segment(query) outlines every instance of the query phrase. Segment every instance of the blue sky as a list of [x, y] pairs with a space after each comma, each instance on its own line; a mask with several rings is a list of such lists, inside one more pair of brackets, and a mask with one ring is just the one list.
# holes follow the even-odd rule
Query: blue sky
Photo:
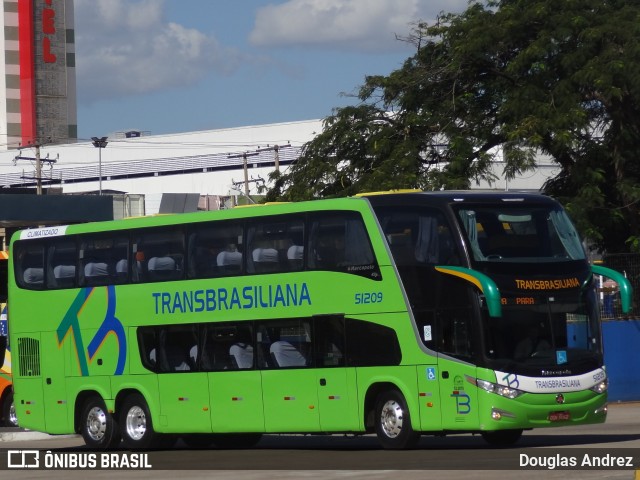
[[432, 22], [441, 11], [461, 12], [468, 0], [91, 0], [75, 0], [75, 15], [78, 110], [78, 136], [82, 139], [135, 129], [161, 134], [323, 118], [331, 114], [333, 108], [356, 102], [345, 94], [354, 93], [367, 75], [388, 74], [401, 66], [403, 61], [414, 53], [416, 48], [395, 38], [410, 34], [410, 23], [420, 20]]

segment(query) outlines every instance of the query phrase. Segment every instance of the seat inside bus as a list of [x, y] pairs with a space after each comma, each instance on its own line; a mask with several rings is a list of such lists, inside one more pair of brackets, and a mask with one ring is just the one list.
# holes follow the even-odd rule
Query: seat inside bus
[[272, 343], [270, 347], [270, 353], [277, 367], [289, 367], [306, 366], [307, 361], [300, 351], [289, 342], [287, 341], [280, 340]]
[[55, 279], [55, 286], [60, 288], [69, 287], [73, 286], [75, 279], [75, 273], [76, 269], [75, 265], [58, 265], [53, 268], [53, 275]]
[[43, 268], [30, 267], [24, 270], [23, 277], [25, 283], [29, 285], [39, 285], [43, 283], [44, 276], [43, 272]]

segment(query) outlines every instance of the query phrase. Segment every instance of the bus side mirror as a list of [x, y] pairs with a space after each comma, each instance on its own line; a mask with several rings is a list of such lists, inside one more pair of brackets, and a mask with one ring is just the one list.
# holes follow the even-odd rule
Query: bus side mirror
[[622, 312], [626, 314], [631, 311], [633, 301], [632, 286], [626, 277], [621, 273], [605, 267], [597, 265], [592, 265], [591, 269], [594, 274], [601, 275], [615, 281], [618, 285], [621, 301]]
[[8, 342], [7, 340], [7, 336], [0, 336], [0, 369], [2, 369], [4, 365], [5, 356]]

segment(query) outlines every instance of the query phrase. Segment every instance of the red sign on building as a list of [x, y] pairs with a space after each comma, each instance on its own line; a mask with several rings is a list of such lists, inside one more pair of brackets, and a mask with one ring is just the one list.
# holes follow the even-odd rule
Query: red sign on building
[[[71, 0], [18, 0], [20, 68], [21, 145], [49, 142], [65, 143], [69, 141], [69, 126], [75, 123], [75, 90], [68, 91], [69, 86], [75, 88], [75, 81], [69, 82], [67, 61], [70, 55], [74, 58], [73, 49], [69, 54], [65, 21], [67, 8], [73, 8]], [[71, 95], [73, 108], [69, 109], [69, 99]]]

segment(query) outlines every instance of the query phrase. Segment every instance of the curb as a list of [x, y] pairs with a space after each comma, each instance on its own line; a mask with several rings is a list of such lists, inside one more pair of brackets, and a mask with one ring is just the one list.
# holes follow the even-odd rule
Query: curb
[[11, 431], [0, 431], [0, 443], [4, 442], [25, 441], [44, 440], [52, 438], [65, 438], [74, 437], [77, 435], [51, 435], [46, 433], [35, 431], [28, 431], [16, 429], [11, 429]]

